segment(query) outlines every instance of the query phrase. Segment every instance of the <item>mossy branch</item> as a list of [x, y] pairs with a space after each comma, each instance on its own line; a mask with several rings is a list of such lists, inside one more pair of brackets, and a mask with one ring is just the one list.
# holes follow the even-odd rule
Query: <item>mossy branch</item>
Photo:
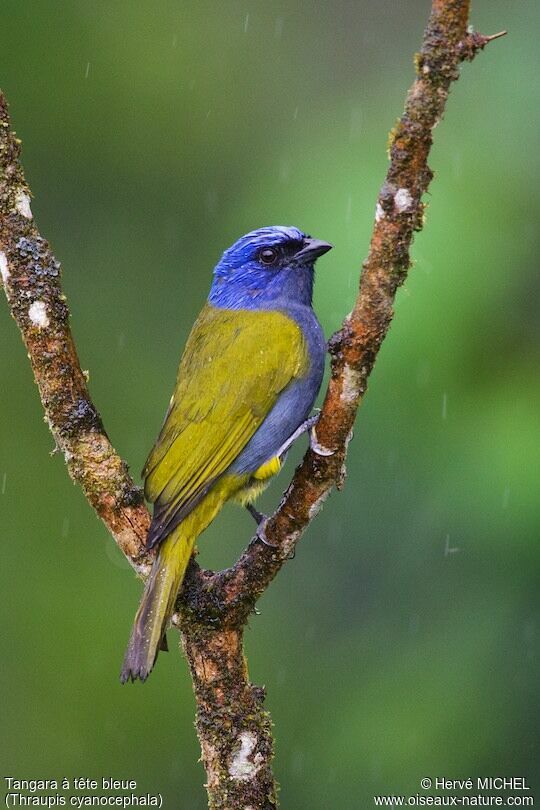
[[[434, 0], [420, 53], [415, 57], [416, 78], [407, 96], [404, 112], [391, 134], [389, 169], [377, 201], [374, 228], [355, 306], [331, 341], [332, 373], [316, 432], [317, 443], [306, 454], [278, 508], [267, 524], [266, 535], [273, 548], [253, 540], [232, 568], [216, 573], [205, 571], [192, 561], [180, 596], [175, 621], [183, 632], [183, 645], [190, 665], [197, 705], [197, 725], [208, 782], [209, 807], [218, 809], [247, 808], [270, 810], [278, 805], [272, 769], [273, 741], [269, 716], [263, 709], [264, 691], [250, 683], [243, 651], [243, 630], [257, 600], [289, 556], [332, 488], [344, 485], [346, 452], [354, 420], [378, 352], [391, 323], [396, 292], [405, 279], [410, 263], [409, 252], [414, 232], [423, 228], [423, 197], [433, 176], [427, 162], [434, 127], [443, 114], [451, 83], [459, 77], [460, 62], [472, 59], [487, 43], [505, 33], [485, 37], [468, 31], [469, 0]], [[31, 195], [20, 164], [20, 142], [12, 131], [6, 100], [0, 92], [0, 269], [7, 300], [26, 345], [48, 424], [69, 470], [137, 573], [145, 578], [153, 558], [144, 549], [150, 518], [140, 490], [129, 476], [127, 466], [113, 449], [88, 390], [69, 327], [69, 311], [60, 284], [60, 266], [34, 223], [30, 207]]]

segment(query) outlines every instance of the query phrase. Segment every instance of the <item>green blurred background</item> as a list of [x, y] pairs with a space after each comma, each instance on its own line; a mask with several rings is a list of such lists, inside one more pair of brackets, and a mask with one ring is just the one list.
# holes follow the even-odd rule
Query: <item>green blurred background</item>
[[[472, 13], [475, 27], [487, 34], [506, 28], [511, 32], [464, 69], [435, 138], [427, 226], [413, 246], [414, 267], [398, 299], [394, 324], [378, 360], [350, 449], [346, 490], [333, 495], [262, 602], [246, 634], [251, 676], [266, 686], [276, 734], [276, 765], [284, 808], [369, 808], [374, 793], [417, 793], [422, 776], [524, 775], [539, 788], [538, 635], [540, 380], [538, 241], [539, 154], [538, 3], [477, 0]], [[161, 424], [185, 338], [208, 291], [212, 267], [225, 247], [246, 231], [263, 224], [294, 224], [336, 244], [317, 272], [315, 304], [328, 336], [352, 307], [361, 261], [366, 255], [376, 196], [385, 173], [387, 133], [399, 115], [428, 12], [428, 0], [212, 2], [205, 0], [156, 3], [4, 0], [1, 7], [1, 79], [23, 147], [35, 218], [61, 261], [80, 357], [113, 443], [137, 474]], [[2, 400], [0, 429], [1, 601], [1, 773], [20, 778], [78, 776], [136, 778], [140, 792], [163, 793], [166, 807], [195, 810], [206, 806], [188, 671], [174, 647], [145, 686], [121, 687], [117, 676], [141, 588], [53, 450], [19, 334], [4, 305], [0, 320]], [[228, 506], [200, 543], [202, 564], [217, 568], [231, 563], [254, 529], [246, 512]], [[294, 457], [262, 501], [267, 511], [277, 502], [294, 468]]]

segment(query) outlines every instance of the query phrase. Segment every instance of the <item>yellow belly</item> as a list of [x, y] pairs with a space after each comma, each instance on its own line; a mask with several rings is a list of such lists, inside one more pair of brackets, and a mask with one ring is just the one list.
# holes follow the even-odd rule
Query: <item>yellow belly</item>
[[275, 456], [260, 466], [253, 476], [256, 480], [264, 481], [272, 477], [280, 471], [282, 465], [279, 457]]
[[266, 488], [270, 482], [270, 479], [280, 471], [282, 465], [279, 457], [277, 456], [272, 458], [259, 467], [249, 480], [245, 486], [235, 494], [234, 500], [244, 506], [249, 503], [252, 503]]

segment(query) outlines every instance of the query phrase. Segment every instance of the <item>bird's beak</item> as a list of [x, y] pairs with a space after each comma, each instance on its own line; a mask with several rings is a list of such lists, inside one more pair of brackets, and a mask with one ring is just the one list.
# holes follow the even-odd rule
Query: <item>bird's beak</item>
[[313, 261], [327, 252], [332, 249], [332, 245], [324, 241], [312, 238], [305, 238], [303, 241], [303, 246], [294, 256], [295, 261], [306, 262], [306, 260]]

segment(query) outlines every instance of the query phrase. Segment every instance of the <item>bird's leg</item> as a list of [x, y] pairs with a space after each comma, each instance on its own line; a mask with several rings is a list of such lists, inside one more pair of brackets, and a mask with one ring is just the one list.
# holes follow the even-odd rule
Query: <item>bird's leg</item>
[[[279, 459], [280, 464], [284, 462], [285, 457], [293, 443], [303, 434], [313, 429], [319, 418], [319, 411], [303, 422], [283, 444], [278, 450], [274, 458]], [[256, 509], [252, 503], [247, 503], [246, 508], [252, 516], [257, 524], [257, 528], [256, 537], [264, 544], [272, 548], [278, 548], [275, 544], [269, 542], [266, 537], [265, 531], [265, 527], [268, 517]], [[312, 434], [309, 440], [313, 447], [314, 438]]]
[[246, 508], [252, 516], [257, 524], [258, 525], [267, 520], [267, 516], [262, 513], [256, 509], [252, 503], [247, 503]]
[[319, 417], [319, 411], [317, 413], [305, 420], [284, 443], [279, 449], [276, 455], [281, 459], [284, 457], [294, 442], [302, 435], [313, 428], [317, 422]]
[[246, 504], [246, 508], [255, 520], [257, 524], [256, 537], [258, 539], [265, 545], [271, 548], [277, 548], [277, 545], [269, 542], [266, 537], [265, 528], [268, 518], [267, 516], [260, 512], [250, 503]]

